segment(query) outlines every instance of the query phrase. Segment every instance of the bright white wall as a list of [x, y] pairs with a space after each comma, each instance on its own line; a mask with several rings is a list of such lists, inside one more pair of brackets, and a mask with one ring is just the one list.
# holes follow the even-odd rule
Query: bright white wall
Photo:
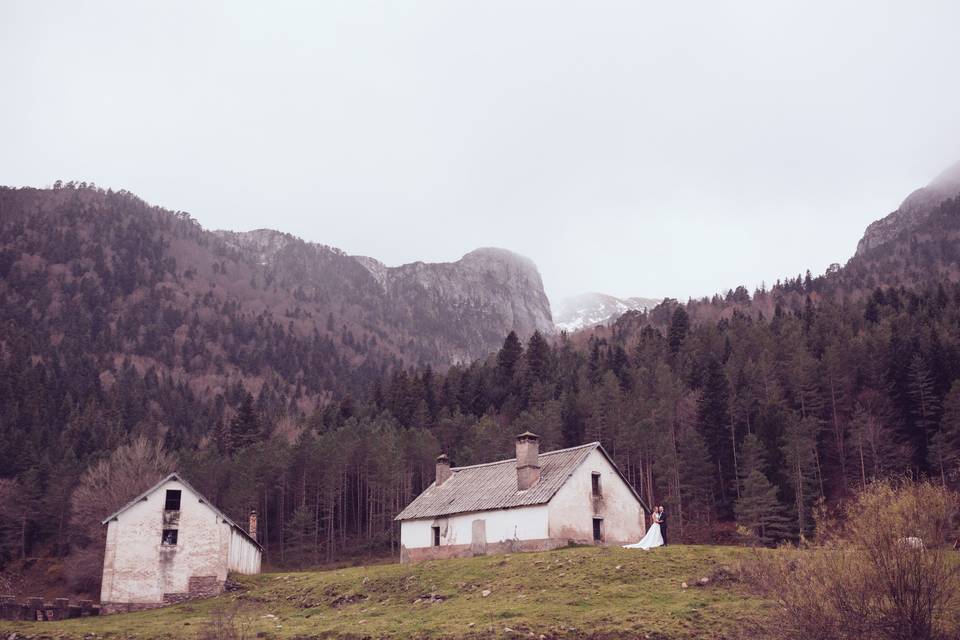
[[[171, 479], [139, 502], [120, 514], [108, 524], [101, 597], [101, 602], [132, 603], [161, 603], [164, 593], [186, 593], [190, 576], [216, 576], [220, 582], [226, 579], [229, 564], [236, 562], [237, 570], [259, 568], [259, 552], [255, 561], [251, 557], [254, 546], [245, 539], [247, 549], [241, 544], [230, 544], [233, 537], [242, 537], [196, 494], [179, 481]], [[180, 489], [181, 499], [177, 546], [161, 545], [165, 499], [167, 489]]]
[[548, 505], [534, 506], [466, 513], [434, 519], [404, 520], [401, 524], [401, 544], [408, 548], [432, 547], [432, 526], [441, 526], [441, 546], [472, 544], [472, 524], [474, 520], [481, 519], [486, 521], [486, 542], [490, 543], [501, 542], [514, 539], [527, 540], [543, 539], [548, 537]]
[[604, 541], [610, 543], [639, 541], [646, 529], [643, 508], [615, 469], [601, 452], [595, 448], [578, 467], [549, 503], [549, 537], [573, 540], [592, 543], [593, 537], [594, 500], [592, 496], [592, 472], [600, 472], [602, 499], [596, 502], [596, 516], [604, 519]]

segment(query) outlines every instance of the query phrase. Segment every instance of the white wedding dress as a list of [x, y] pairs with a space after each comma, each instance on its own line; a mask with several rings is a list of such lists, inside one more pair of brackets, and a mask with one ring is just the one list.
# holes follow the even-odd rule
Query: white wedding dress
[[645, 550], [664, 545], [659, 523], [655, 522], [651, 524], [651, 525], [646, 534], [639, 542], [633, 544], [625, 545], [624, 548], [633, 549], [643, 549]]

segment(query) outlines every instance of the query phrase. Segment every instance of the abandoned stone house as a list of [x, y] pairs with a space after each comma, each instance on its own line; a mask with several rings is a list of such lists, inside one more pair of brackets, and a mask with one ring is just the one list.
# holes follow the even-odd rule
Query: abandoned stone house
[[172, 473], [103, 521], [107, 528], [101, 591], [101, 604], [104, 614], [157, 607], [191, 598], [217, 594], [222, 591], [228, 572], [255, 574], [260, 572], [262, 548], [256, 540], [256, 512], [251, 512], [248, 531], [243, 529], [220, 511], [176, 473]]
[[516, 436], [516, 459], [462, 467], [452, 468], [446, 454], [437, 457], [436, 480], [395, 518], [401, 523], [401, 563], [504, 552], [548, 550], [572, 543], [612, 545], [638, 541], [646, 531], [645, 516], [649, 509], [598, 442], [540, 454], [538, 435], [528, 432]]

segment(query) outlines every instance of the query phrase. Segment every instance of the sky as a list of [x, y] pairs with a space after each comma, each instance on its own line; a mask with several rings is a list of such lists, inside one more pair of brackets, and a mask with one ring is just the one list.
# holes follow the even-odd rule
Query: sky
[[564, 296], [587, 292], [686, 299], [826, 267], [849, 259], [867, 224], [895, 209], [904, 197], [960, 158], [959, 2], [781, 2], [432, 1], [428, 2], [42, 2], [6, 0], [0, 4], [0, 185], [43, 186], [71, 178], [134, 192], [152, 204], [190, 212], [204, 227], [243, 230], [270, 227], [395, 265], [415, 261], [452, 261], [478, 246], [502, 246], [535, 260], [554, 305]]

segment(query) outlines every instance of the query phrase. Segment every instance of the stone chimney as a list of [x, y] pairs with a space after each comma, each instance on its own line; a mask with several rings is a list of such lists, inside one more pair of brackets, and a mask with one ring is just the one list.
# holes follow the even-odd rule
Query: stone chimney
[[436, 460], [436, 475], [435, 482], [436, 486], [439, 486], [449, 479], [452, 475], [449, 457], [445, 454], [440, 454]]
[[538, 459], [539, 453], [539, 436], [528, 431], [516, 436], [516, 461], [518, 490], [525, 490], [536, 484], [540, 479], [541, 470]]
[[248, 532], [251, 538], [255, 540], [257, 539], [257, 510], [250, 510]]

